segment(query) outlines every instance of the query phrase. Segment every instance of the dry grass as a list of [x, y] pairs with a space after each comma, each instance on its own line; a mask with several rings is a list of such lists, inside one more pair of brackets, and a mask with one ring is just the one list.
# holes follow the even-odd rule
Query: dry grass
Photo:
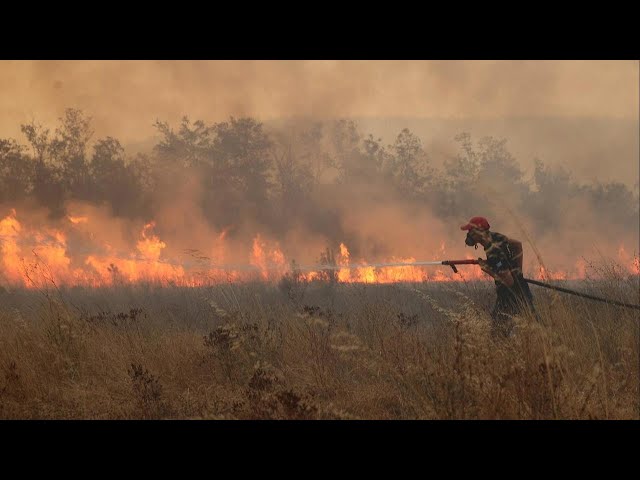
[[[279, 287], [260, 284], [225, 285], [197, 289], [163, 288], [145, 285], [96, 290], [71, 289], [3, 292], [0, 314], [0, 418], [185, 419], [639, 419], [639, 312], [554, 294], [534, 288], [542, 325], [528, 318], [515, 318], [515, 335], [506, 339], [491, 338], [488, 311], [495, 297], [490, 284], [356, 285], [305, 285], [283, 282]], [[580, 288], [637, 303], [638, 279], [613, 276], [603, 283], [585, 282]]]

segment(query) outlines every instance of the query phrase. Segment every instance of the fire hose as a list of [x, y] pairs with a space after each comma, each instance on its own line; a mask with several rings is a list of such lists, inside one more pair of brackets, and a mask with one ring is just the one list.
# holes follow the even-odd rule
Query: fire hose
[[[397, 267], [402, 266], [407, 267], [437, 265], [443, 265], [450, 266], [454, 273], [459, 273], [455, 265], [479, 265], [478, 260], [470, 259], [464, 260], [426, 261], [413, 262], [411, 263], [375, 263], [359, 265], [330, 265], [302, 266], [298, 268], [301, 270], [338, 270], [354, 268], [367, 268], [374, 267], [378, 268], [385, 267]], [[581, 297], [596, 301], [604, 302], [613, 305], [629, 308], [640, 309], [640, 305], [621, 302], [595, 296], [531, 279], [527, 278], [522, 278], [525, 282], [546, 288]]]
[[[531, 279], [523, 278], [525, 282], [539, 286], [589, 299], [591, 300], [604, 302], [613, 305], [629, 308], [640, 309], [640, 305], [625, 303], [599, 297], [557, 286]], [[454, 260], [450, 261], [442, 261], [441, 264], [450, 266], [456, 274], [458, 269], [454, 265], [471, 264], [475, 265], [479, 264], [478, 260]]]

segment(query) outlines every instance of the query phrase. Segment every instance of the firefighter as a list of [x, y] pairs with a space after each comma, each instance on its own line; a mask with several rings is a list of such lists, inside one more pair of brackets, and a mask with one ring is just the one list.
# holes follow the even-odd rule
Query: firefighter
[[529, 311], [537, 318], [533, 304], [533, 299], [528, 284], [524, 279], [522, 270], [523, 260], [522, 243], [499, 233], [490, 231], [490, 225], [485, 217], [472, 217], [467, 224], [461, 226], [461, 230], [467, 231], [466, 245], [475, 247], [479, 244], [483, 246], [487, 259], [478, 259], [481, 269], [495, 280], [497, 299], [491, 315], [492, 319], [492, 332], [496, 335], [508, 336], [513, 328], [513, 322], [511, 317]]

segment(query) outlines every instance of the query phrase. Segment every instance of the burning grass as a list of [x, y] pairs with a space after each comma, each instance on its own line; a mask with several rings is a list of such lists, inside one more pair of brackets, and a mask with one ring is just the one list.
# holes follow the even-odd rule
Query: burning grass
[[[488, 311], [493, 301], [492, 285], [487, 282], [451, 283], [409, 283], [382, 285], [290, 281], [278, 285], [260, 282], [188, 288], [144, 284], [111, 286], [95, 289], [83, 287], [24, 289], [3, 292], [0, 314], [0, 418], [179, 419], [476, 419], [639, 419], [639, 311], [612, 307], [533, 288], [542, 324], [516, 317], [514, 335], [506, 340], [491, 337]], [[638, 303], [638, 277], [615, 277], [615, 270], [609, 278], [596, 282], [581, 281], [580, 289], [634, 303]]]
[[[353, 257], [345, 243], [340, 243], [335, 252], [329, 247], [315, 261], [308, 254], [302, 266], [297, 264], [296, 259], [285, 255], [278, 241], [268, 241], [257, 232], [253, 238], [250, 249], [245, 251], [241, 244], [225, 240], [225, 231], [217, 236], [209, 252], [179, 248], [179, 243], [167, 243], [154, 233], [155, 225], [153, 221], [143, 225], [122, 227], [128, 240], [115, 236], [108, 242], [103, 235], [94, 231], [101, 222], [92, 220], [89, 216], [69, 216], [60, 222], [43, 226], [41, 221], [23, 220], [13, 208], [8, 216], [0, 220], [0, 285], [38, 289], [45, 283], [70, 286], [100, 287], [130, 283], [151, 282], [171, 286], [199, 286], [223, 283], [261, 281], [276, 282], [285, 275], [293, 275], [305, 281], [321, 280], [348, 283], [385, 284], [403, 282], [448, 282], [481, 280], [486, 277], [479, 268], [464, 268], [456, 275], [446, 266], [423, 266], [407, 265], [417, 261], [414, 257], [390, 255], [382, 258]], [[557, 280], [584, 279], [595, 269], [582, 258], [566, 258], [561, 269], [547, 270], [540, 262], [539, 267], [525, 266], [525, 272], [533, 278]], [[616, 263], [620, 276], [640, 274], [640, 262], [637, 252], [628, 252], [621, 243], [613, 258], [601, 256], [600, 264]], [[437, 251], [424, 252], [424, 258], [438, 261], [449, 260], [444, 240]], [[454, 254], [454, 258], [475, 259], [471, 253]], [[397, 266], [381, 266], [370, 261], [396, 264]], [[116, 223], [106, 223], [115, 230]], [[331, 272], [322, 267], [335, 268]]]

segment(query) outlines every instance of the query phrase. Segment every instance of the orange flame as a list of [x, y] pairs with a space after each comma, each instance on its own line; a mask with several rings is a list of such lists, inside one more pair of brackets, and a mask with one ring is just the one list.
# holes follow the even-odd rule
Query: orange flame
[[[213, 254], [213, 265], [199, 264], [199, 270], [169, 260], [163, 256], [170, 248], [155, 232], [156, 223], [152, 221], [143, 225], [136, 240], [128, 242], [124, 252], [119, 250], [123, 241], [94, 240], [94, 232], [85, 231], [91, 223], [88, 216], [67, 216], [68, 221], [57, 228], [32, 225], [24, 219], [19, 219], [13, 208], [6, 217], [0, 220], [0, 264], [2, 269], [0, 279], [29, 288], [33, 287], [33, 271], [46, 272], [52, 280], [59, 284], [96, 286], [113, 284], [117, 282], [152, 282], [190, 286], [213, 282], [244, 281], [259, 278], [264, 281], [276, 282], [288, 271], [289, 261], [279, 244], [258, 234], [253, 239], [248, 260], [257, 270], [226, 271], [214, 266], [223, 263], [231, 246], [236, 253], [238, 248], [228, 236], [229, 228], [213, 236], [208, 250]], [[336, 278], [341, 283], [388, 283], [403, 282], [493, 280], [477, 267], [461, 267], [457, 275], [447, 266], [409, 266], [377, 267], [367, 264], [372, 259], [354, 258], [345, 243], [341, 243], [336, 258], [337, 269]], [[573, 270], [549, 270], [539, 267], [534, 275], [541, 280], [561, 280], [586, 277], [586, 262], [580, 259], [575, 261]], [[640, 259], [637, 254], [630, 255], [621, 244], [617, 249], [617, 260], [631, 274], [640, 275]], [[440, 260], [447, 259], [447, 245], [443, 241], [435, 251], [425, 253], [422, 258]], [[413, 257], [392, 257], [375, 261], [389, 263], [411, 263], [417, 260]], [[321, 278], [321, 272], [302, 272], [301, 278], [311, 281]], [[78, 244], [86, 241], [93, 245], [83, 250]], [[473, 255], [466, 254], [453, 257], [473, 259]], [[79, 224], [87, 225], [81, 232], [75, 227]], [[359, 268], [345, 268], [354, 264]], [[206, 270], [203, 278], [201, 268]]]
[[69, 221], [74, 224], [87, 223], [88, 221], [88, 217], [84, 216], [68, 216]]
[[162, 251], [167, 245], [158, 238], [158, 237], [152, 234], [148, 238], [148, 234], [155, 226], [155, 222], [151, 222], [145, 225], [141, 233], [142, 239], [137, 242], [137, 248], [144, 258], [153, 261], [158, 261]]
[[537, 275], [537, 280], [543, 280], [541, 281], [550, 280], [567, 280], [567, 276], [566, 272], [560, 271], [553, 271], [545, 269], [543, 266], [540, 266]]

